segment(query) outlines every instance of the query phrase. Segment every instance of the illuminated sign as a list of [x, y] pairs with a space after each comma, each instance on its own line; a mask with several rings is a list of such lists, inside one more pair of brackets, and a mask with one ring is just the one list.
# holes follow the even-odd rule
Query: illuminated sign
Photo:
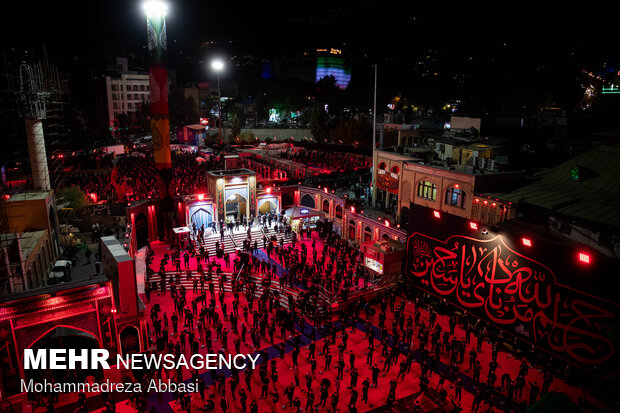
[[339, 55], [343, 52], [339, 49], [331, 48], [330, 51], [331, 54]]
[[369, 257], [365, 257], [365, 266], [375, 271], [380, 274], [383, 274], [383, 264]]
[[602, 94], [620, 94], [620, 86], [617, 86], [613, 84], [609, 87], [602, 87]]
[[200, 124], [204, 126], [208, 125], [209, 121], [208, 122], [208, 118], [200, 118]]
[[309, 210], [307, 209], [300, 209], [300, 214], [308, 214], [309, 212]]

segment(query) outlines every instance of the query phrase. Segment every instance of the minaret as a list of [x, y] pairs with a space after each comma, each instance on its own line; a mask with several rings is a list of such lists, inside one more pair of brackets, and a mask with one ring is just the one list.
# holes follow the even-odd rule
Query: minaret
[[49, 93], [39, 90], [39, 83], [35, 77], [31, 66], [25, 63], [21, 63], [19, 70], [19, 91], [16, 92], [19, 112], [21, 117], [24, 118], [28, 143], [33, 185], [34, 189], [49, 191], [51, 188], [46, 153], [43, 129], [42, 120], [46, 118], [46, 109], [45, 100]]

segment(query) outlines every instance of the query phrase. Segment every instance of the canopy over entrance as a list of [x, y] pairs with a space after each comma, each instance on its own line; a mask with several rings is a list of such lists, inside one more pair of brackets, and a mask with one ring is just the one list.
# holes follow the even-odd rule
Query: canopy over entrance
[[284, 211], [284, 215], [288, 218], [293, 219], [302, 219], [312, 217], [323, 217], [325, 214], [321, 211], [316, 210], [305, 206], [296, 206], [288, 208]]

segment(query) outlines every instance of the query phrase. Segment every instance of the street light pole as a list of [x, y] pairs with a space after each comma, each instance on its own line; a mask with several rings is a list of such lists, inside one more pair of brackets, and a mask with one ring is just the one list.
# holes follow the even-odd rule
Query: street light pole
[[372, 151], [373, 162], [372, 163], [372, 191], [371, 195], [372, 197], [371, 204], [374, 208], [376, 199], [376, 159], [377, 155], [376, 150], [376, 117], [377, 85], [377, 63], [374, 66], [374, 91], [373, 114]]
[[219, 120], [219, 136], [220, 144], [222, 144], [222, 121], [221, 102], [221, 98], [220, 81], [220, 77], [219, 70], [217, 70], [218, 93], [218, 108], [219, 116], [218, 114]]
[[212, 69], [216, 71], [217, 76], [218, 88], [218, 102], [219, 124], [219, 133], [220, 145], [222, 142], [222, 126], [221, 122], [222, 122], [221, 100], [220, 77], [220, 72], [224, 66], [223, 60], [217, 59], [211, 62]]

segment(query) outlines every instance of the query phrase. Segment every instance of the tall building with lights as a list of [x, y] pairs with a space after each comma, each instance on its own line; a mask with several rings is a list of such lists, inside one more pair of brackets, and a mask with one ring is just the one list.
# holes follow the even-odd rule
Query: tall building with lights
[[346, 89], [351, 79], [351, 69], [347, 66], [341, 49], [330, 48], [328, 49], [317, 49], [316, 73], [315, 80], [317, 82], [328, 76], [333, 76], [336, 81], [336, 86], [341, 89]]

